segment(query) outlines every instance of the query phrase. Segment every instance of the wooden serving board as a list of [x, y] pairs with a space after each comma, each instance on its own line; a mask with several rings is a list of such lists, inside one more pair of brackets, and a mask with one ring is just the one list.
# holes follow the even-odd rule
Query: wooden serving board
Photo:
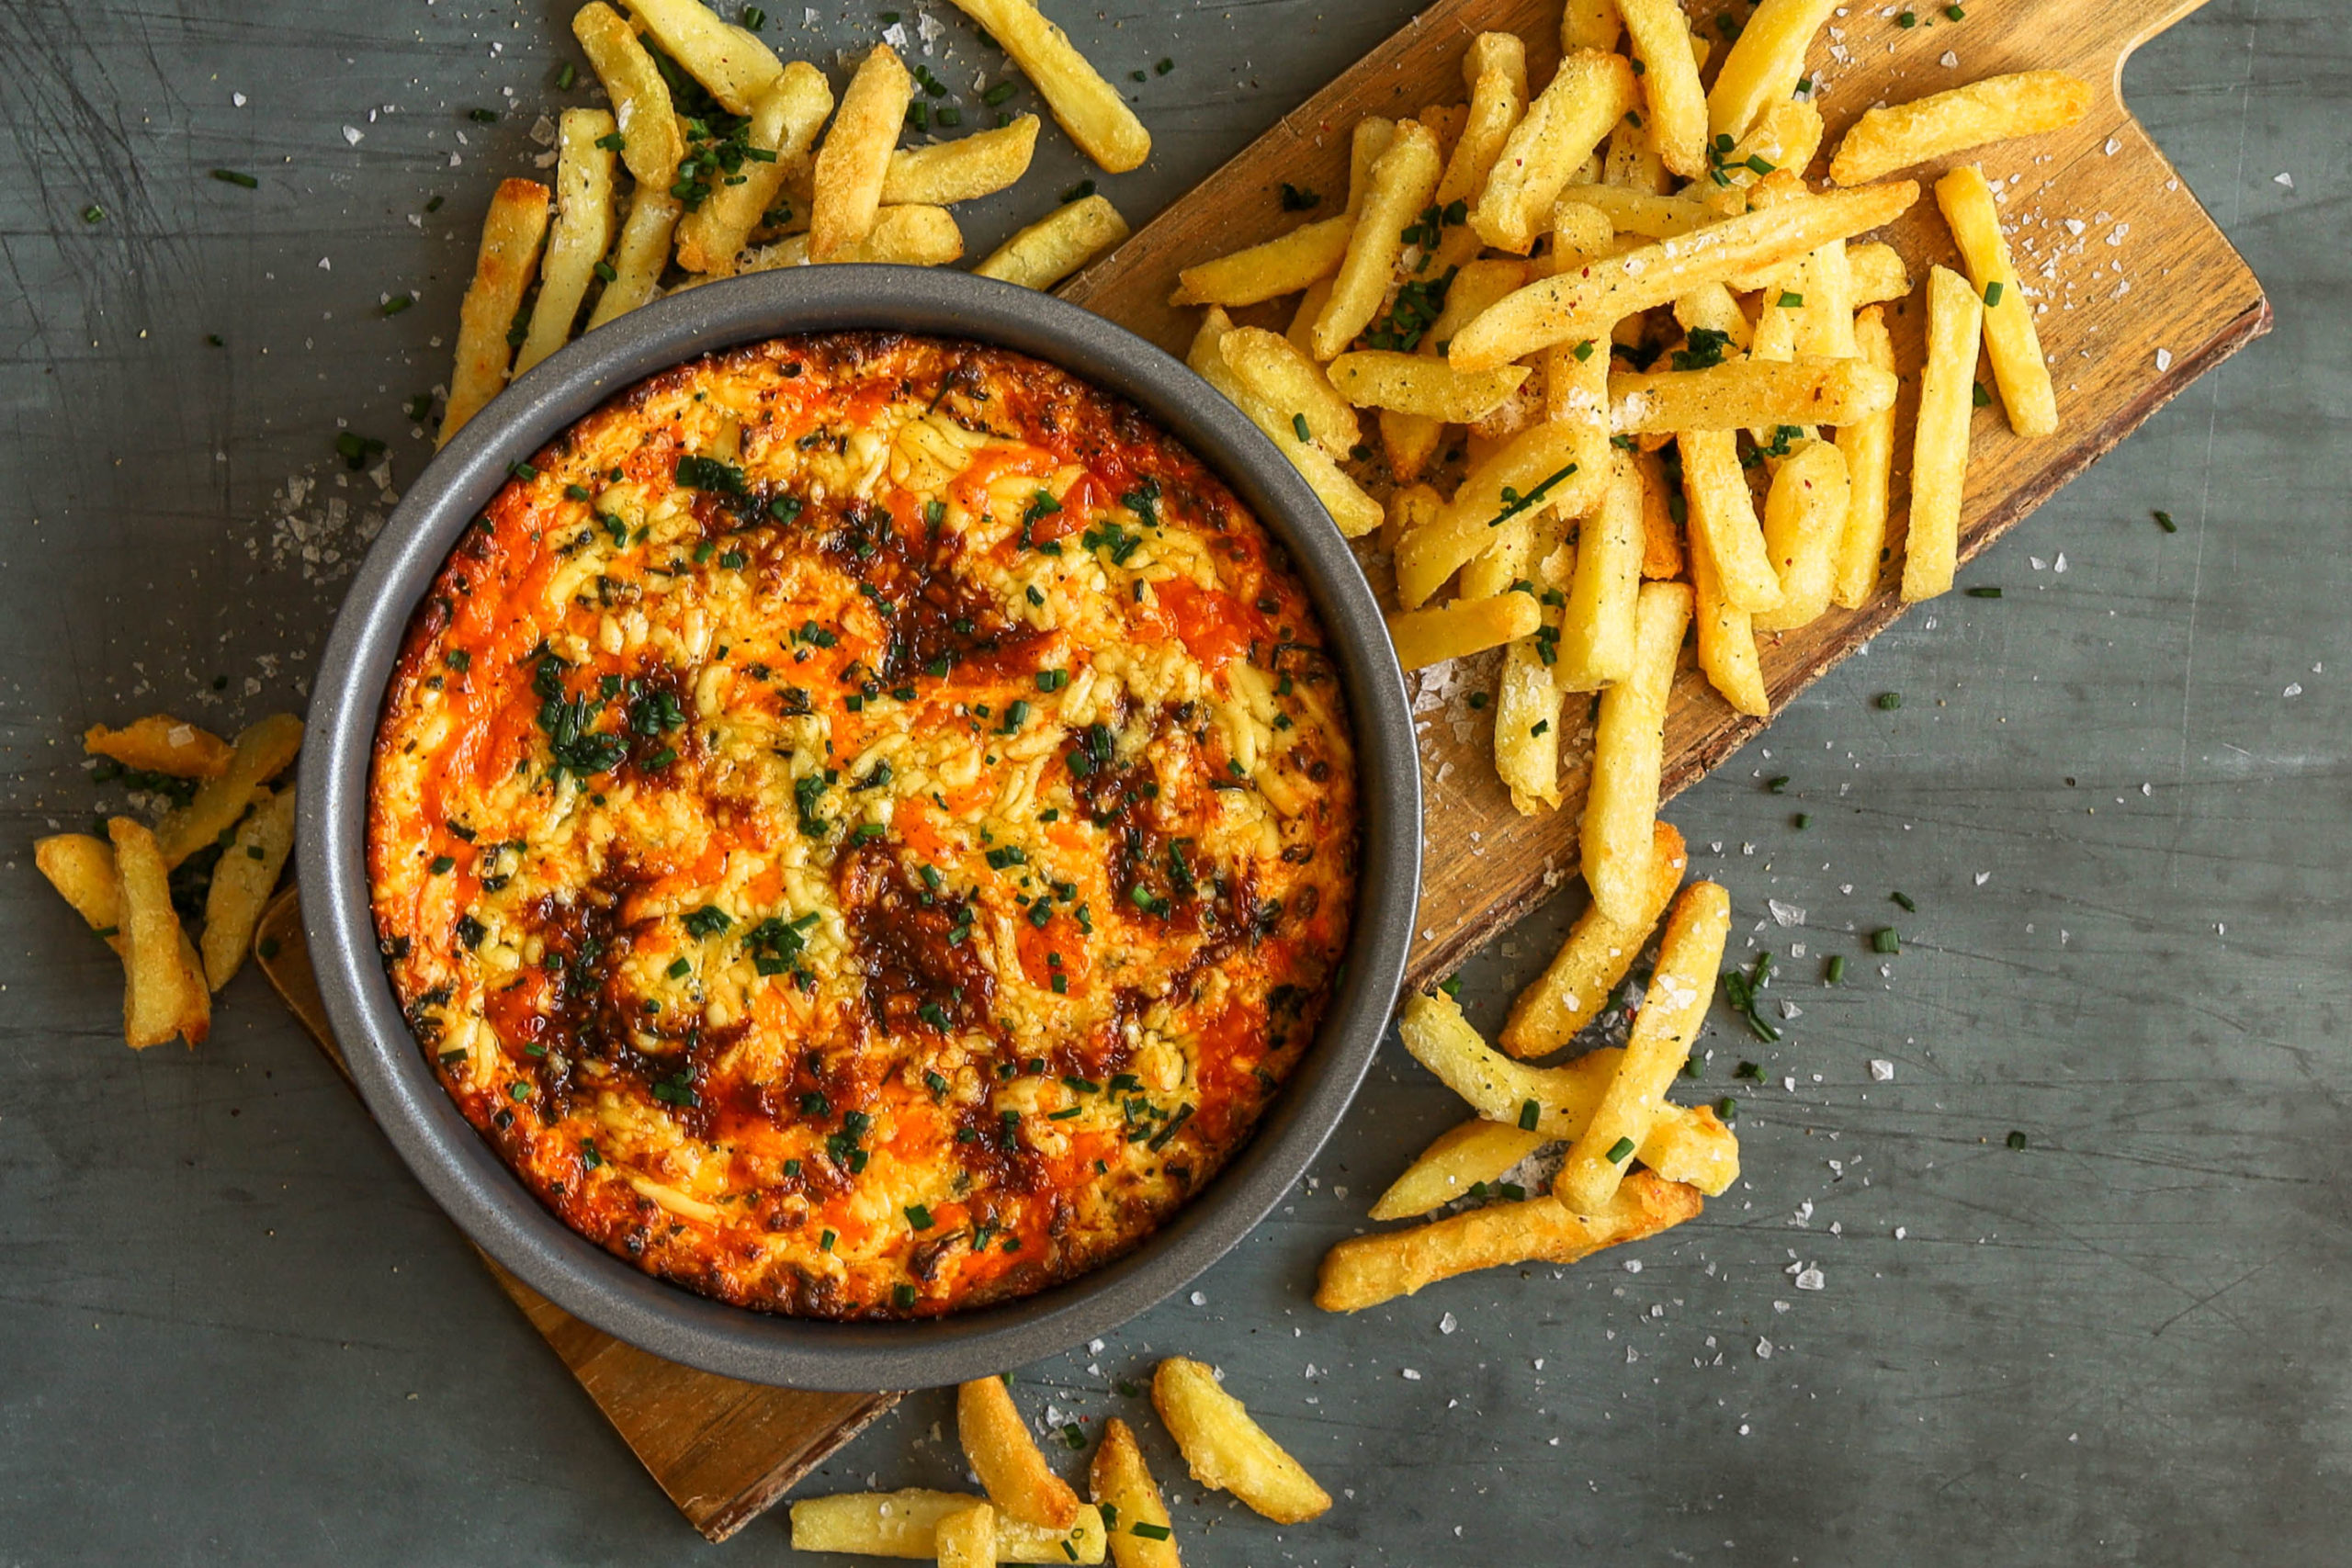
[[[2257, 280], [2121, 104], [2121, 66], [2135, 46], [2196, 8], [2203, 0], [1973, 0], [1962, 23], [1920, 0], [1910, 29], [1860, 4], [1836, 17], [1810, 59], [1827, 129], [1823, 160], [1860, 111], [2013, 70], [2061, 68], [2094, 84], [2094, 108], [2075, 128], [1904, 172], [1922, 184], [1921, 201], [1884, 234], [1922, 280], [1930, 263], [1961, 266], [1929, 187], [1952, 162], [1981, 161], [1998, 191], [2023, 282], [2048, 307], [2036, 320], [2056, 387], [2062, 434], [2041, 442], [2013, 437], [1997, 406], [1975, 416], [1959, 559], [1967, 562], [2203, 373], [2268, 328], [2270, 313]], [[1303, 220], [1280, 208], [1283, 182], [1327, 194], [1320, 218], [1346, 193], [1351, 129], [1363, 114], [1408, 117], [1425, 105], [1462, 102], [1461, 60], [1476, 32], [1504, 29], [1527, 39], [1531, 83], [1540, 87], [1556, 60], [1559, 0], [1441, 0], [1060, 292], [1182, 356], [1204, 312], [1167, 304], [1181, 268], [1272, 238]], [[1519, 815], [1493, 772], [1489, 708], [1462, 733], [1443, 711], [1421, 727], [1426, 872], [1410, 981], [1441, 977], [1578, 868], [1578, 818], [1588, 775], [1589, 723], [1564, 723], [1563, 806], [1537, 818]], [[1764, 675], [1776, 708], [1897, 617], [1898, 551], [1872, 603], [1759, 642]], [[1734, 713], [1689, 666], [1679, 679], [1667, 728], [1663, 793], [1670, 798], [1726, 758], [1768, 721]], [[1915, 299], [1887, 307], [1905, 391], [1899, 411], [1890, 544], [1900, 544], [1925, 311]], [[1690, 0], [1695, 26], [1721, 44], [1717, 11], [1746, 19], [1752, 6]], [[1295, 300], [1236, 313], [1238, 320], [1281, 329]], [[1355, 469], [1384, 500], [1391, 487], [1376, 464]], [[1385, 569], [1374, 570], [1375, 589], [1393, 591]]]

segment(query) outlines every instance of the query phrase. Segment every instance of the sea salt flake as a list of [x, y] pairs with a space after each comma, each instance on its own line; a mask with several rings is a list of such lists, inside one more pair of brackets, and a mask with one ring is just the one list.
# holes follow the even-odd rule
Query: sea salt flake
[[1207, 1298], [1204, 1292], [1197, 1290], [1190, 1293], [1189, 1299], [1192, 1304], [1198, 1306], [1204, 1306], [1207, 1303]]
[[1939, 58], [1939, 63], [1946, 68], [1956, 68], [1959, 63], [1959, 58], [1956, 51], [1947, 50]]
[[1822, 1270], [1816, 1267], [1809, 1266], [1795, 1276], [1794, 1283], [1800, 1291], [1818, 1292], [1826, 1289], [1826, 1280]]
[[1803, 1010], [1792, 1001], [1783, 998], [1780, 1003], [1782, 1019], [1787, 1021], [1803, 1016]]
[[2301, 695], [2304, 689], [2299, 681], [2287, 685], [2281, 694], [2285, 697], [2290, 698]]
[[2053, 572], [2062, 573], [2069, 570], [2066, 556], [2062, 550], [2054, 558], [2052, 565]]
[[1769, 1339], [1759, 1337], [1755, 1348], [1755, 1353], [1758, 1359], [1770, 1360], [1774, 1353], [1774, 1347]]
[[1768, 898], [1768, 908], [1774, 922], [1783, 928], [1802, 925], [1806, 918], [1806, 911], [1804, 908]]
[[1454, 1314], [1450, 1310], [1442, 1314], [1438, 1325], [1441, 1334], [1451, 1335], [1457, 1331], [1458, 1322]]
[[1400, 1376], [1407, 1381], [1420, 1381], [1422, 1374], [1417, 1370], [1410, 1368], [1400, 1369]]
[[2282, 171], [2272, 177], [2274, 183], [2284, 188], [2290, 190], [2295, 188], [2293, 177], [2290, 172]]
[[1643, 1270], [1644, 1265], [1642, 1260], [1637, 1258], [1629, 1258], [1623, 1262], [1623, 1267], [1625, 1272], [1638, 1274]]
[[2160, 373], [2167, 372], [2171, 367], [2174, 357], [2170, 349], [2160, 347], [2155, 351], [2154, 359], [2155, 366]]
[[1869, 1061], [1869, 1068], [1871, 1078], [1875, 1081], [1884, 1082], [1893, 1080], [1895, 1074], [1894, 1065], [1890, 1059], [1875, 1058]]
[[364, 133], [355, 126], [345, 125], [342, 127], [342, 133], [348, 145], [356, 147], [363, 138]]
[[1973, 885], [1980, 886], [1984, 886], [1989, 880], [1991, 874], [1987, 871], [1981, 871], [1973, 874]]
[[2103, 148], [2105, 154], [2111, 157], [2120, 150], [2122, 144], [2119, 138], [2109, 137], [2106, 141]]

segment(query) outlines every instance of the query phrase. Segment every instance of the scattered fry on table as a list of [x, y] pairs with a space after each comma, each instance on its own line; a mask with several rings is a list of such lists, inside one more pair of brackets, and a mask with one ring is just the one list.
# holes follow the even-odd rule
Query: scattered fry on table
[[1912, 164], [2075, 124], [2089, 111], [2093, 93], [2088, 83], [2060, 71], [2031, 71], [1987, 78], [1905, 103], [1870, 108], [1849, 130], [1829, 164], [1831, 180], [1840, 186], [1861, 186]]
[[1939, 265], [1928, 276], [1928, 355], [1922, 372], [1911, 474], [1911, 502], [1900, 592], [1905, 602], [1917, 602], [1950, 591], [1956, 570], [1959, 523], [1963, 494], [1984, 310], [1982, 299], [1962, 276]]
[[1277, 1444], [1221, 1384], [1208, 1366], [1181, 1357], [1161, 1361], [1151, 1383], [1151, 1399], [1198, 1483], [1229, 1492], [1259, 1513], [1279, 1523], [1296, 1524], [1317, 1517], [1330, 1507], [1331, 1499], [1295, 1460]]

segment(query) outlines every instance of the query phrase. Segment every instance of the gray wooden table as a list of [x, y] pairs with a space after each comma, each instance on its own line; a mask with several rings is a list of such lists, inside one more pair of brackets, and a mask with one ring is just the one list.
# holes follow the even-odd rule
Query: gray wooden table
[[[2218, 0], [2132, 65], [2131, 101], [2269, 286], [2280, 330], [2197, 387], [1971, 571], [2006, 597], [1939, 601], [1818, 685], [1673, 814], [1737, 904], [1739, 941], [1780, 955], [1786, 1038], [1764, 1047], [1718, 1011], [1710, 1080], [1739, 1095], [1747, 1179], [1686, 1230], [1580, 1269], [1504, 1270], [1340, 1321], [1307, 1304], [1314, 1260], [1456, 1105], [1393, 1044], [1310, 1184], [1200, 1285], [1102, 1345], [1023, 1371], [1025, 1397], [1084, 1417], [1136, 1410], [1116, 1387], [1173, 1350], [1210, 1359], [1340, 1498], [1323, 1523], [1281, 1530], [1193, 1488], [1144, 1422], [1194, 1562], [1630, 1562], [2025, 1563], [2338, 1561], [2351, 1513], [2352, 1422], [2338, 1329], [2352, 1264], [2341, 1094], [2352, 807], [2346, 738], [2352, 389], [2344, 135], [2352, 58], [2336, 0]], [[112, 801], [85, 779], [74, 739], [85, 723], [169, 706], [219, 724], [295, 703], [356, 552], [428, 447], [401, 405], [438, 380], [488, 182], [530, 164], [571, 6], [0, 0], [0, 1562], [630, 1562], [783, 1557], [780, 1513], [711, 1550], [682, 1523], [401, 1167], [333, 1071], [248, 973], [203, 1051], [127, 1052], [118, 1035], [119, 968], [38, 882], [26, 845]], [[1410, 1], [1117, 4], [1055, 7], [1106, 67], [1177, 66], [1137, 90], [1159, 146], [1148, 168], [1102, 185], [1143, 220], [1406, 17]], [[803, 1490], [953, 1483], [942, 1397], [911, 1397]], [[1543, 911], [1470, 965], [1464, 993], [1487, 1022], [1550, 951], [1565, 912]], [[830, 66], [877, 16], [774, 6], [769, 36]], [[1082, 171], [1056, 132], [1027, 192], [969, 226], [983, 247]], [[1821, 987], [1822, 958], [1889, 922], [1904, 952]], [[382, 480], [337, 462], [343, 428], [388, 444]], [[939, 73], [960, 85], [978, 55], [951, 14]]]

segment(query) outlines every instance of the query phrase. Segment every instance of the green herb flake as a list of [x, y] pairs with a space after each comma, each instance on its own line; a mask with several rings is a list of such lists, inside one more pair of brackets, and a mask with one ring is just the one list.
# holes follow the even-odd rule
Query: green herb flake
[[1898, 954], [1900, 951], [1900, 940], [1897, 929], [1886, 926], [1874, 932], [1871, 940], [1872, 952], [1882, 954]]
[[241, 171], [224, 168], [214, 168], [209, 171], [209, 176], [217, 181], [247, 189], [257, 188], [259, 182], [255, 176]]

